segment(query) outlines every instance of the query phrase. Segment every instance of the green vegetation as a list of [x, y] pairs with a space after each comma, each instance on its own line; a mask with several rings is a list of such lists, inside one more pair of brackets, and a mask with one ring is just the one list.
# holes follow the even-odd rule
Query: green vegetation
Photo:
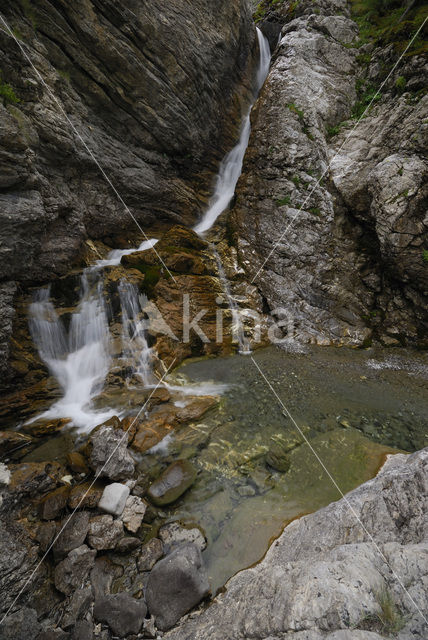
[[[402, 53], [413, 36], [426, 18], [428, 10], [428, 5], [419, 0], [410, 4], [401, 0], [351, 0], [352, 17], [358, 24], [360, 31], [360, 45], [372, 41], [378, 46], [385, 46], [392, 43], [397, 52]], [[428, 49], [427, 34], [428, 28], [426, 24], [407, 52], [406, 56], [426, 53]]]
[[[266, 16], [269, 11], [279, 7], [281, 5], [285, 4], [285, 0], [262, 0], [257, 6], [255, 11], [253, 14], [253, 20], [257, 23], [263, 20]], [[291, 17], [293, 16], [299, 3], [299, 0], [295, 0], [295, 1], [288, 3], [287, 13]]]
[[20, 99], [16, 95], [12, 87], [8, 84], [2, 81], [1, 72], [0, 74], [0, 96], [3, 100], [3, 104], [16, 104], [20, 102]]
[[381, 99], [382, 95], [381, 93], [377, 92], [372, 83], [359, 80], [356, 81], [356, 88], [358, 99], [352, 110], [351, 118], [359, 120], [368, 111], [370, 107]]
[[294, 186], [298, 187], [301, 181], [299, 176], [295, 175], [297, 176], [293, 176], [291, 180], [296, 185]]
[[405, 91], [406, 85], [406, 80], [404, 76], [400, 76], [396, 79], [395, 84], [395, 86], [397, 90], [401, 93], [402, 93]]
[[423, 261], [428, 263], [428, 249], [424, 249], [422, 255]]
[[334, 126], [328, 127], [327, 126], [326, 133], [328, 138], [330, 138], [336, 135], [340, 132], [341, 124], [341, 123], [338, 124]]
[[398, 633], [406, 624], [406, 618], [395, 603], [390, 590], [384, 589], [375, 594], [376, 600], [380, 608], [380, 612], [366, 617], [358, 624], [358, 628], [366, 630], [375, 631], [387, 636], [392, 636]]
[[278, 199], [275, 203], [279, 206], [289, 205], [291, 201], [291, 198], [289, 194], [281, 199]]
[[19, 0], [19, 2], [22, 8], [24, 14], [28, 19], [31, 23], [34, 29], [38, 28], [37, 27], [36, 16], [31, 0]]
[[319, 216], [321, 215], [321, 212], [320, 208], [316, 207], [311, 207], [313, 208], [309, 208], [308, 210], [311, 214]]
[[304, 112], [300, 109], [293, 103], [289, 103], [285, 106], [288, 107], [290, 111], [296, 114], [301, 122], [303, 123], [304, 121]]
[[57, 72], [59, 76], [65, 80], [70, 81], [70, 73], [67, 71], [59, 69], [57, 69]]

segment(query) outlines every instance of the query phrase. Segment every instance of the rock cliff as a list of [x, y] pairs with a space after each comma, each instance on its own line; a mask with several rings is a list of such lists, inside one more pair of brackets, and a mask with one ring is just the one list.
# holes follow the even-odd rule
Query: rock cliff
[[[220, 158], [233, 142], [240, 122], [244, 94], [251, 88], [256, 50], [255, 30], [246, 0], [221, 0], [214, 4], [206, 0], [179, 1], [174, 3], [152, 2], [79, 0], [75, 2], [39, 0], [32, 2], [1, 2], [0, 150], [2, 169], [0, 179], [0, 222], [2, 230], [0, 261], [2, 313], [0, 321], [0, 359], [4, 364], [13, 313], [13, 298], [17, 283], [46, 282], [66, 272], [81, 251], [84, 238], [110, 240], [112, 247], [120, 244], [118, 236], [132, 238], [139, 233], [132, 216], [146, 230], [155, 223], [170, 221], [190, 224], [201, 214]], [[108, 176], [121, 198], [117, 195], [101, 172]]]
[[[419, 24], [403, 21], [406, 32], [401, 45], [365, 42], [349, 12], [352, 5], [344, 0], [290, 3], [260, 3], [258, 17], [264, 16], [263, 27], [269, 35], [284, 24], [272, 68], [253, 114], [252, 133], [232, 215], [232, 226], [243, 266], [249, 279], [254, 279], [271, 310], [283, 306], [293, 318], [295, 336], [300, 340], [326, 344], [366, 344], [377, 338], [385, 344], [425, 344], [426, 329], [427, 255], [427, 219], [426, 215], [427, 175], [425, 136], [428, 99], [423, 82], [427, 62], [419, 47], [412, 47], [397, 67], [393, 67]], [[398, 15], [390, 28], [400, 28]]]
[[423, 618], [427, 610], [427, 598], [424, 586], [428, 574], [427, 549], [427, 521], [426, 510], [428, 449], [409, 456], [398, 454], [390, 457], [378, 476], [324, 509], [295, 521], [287, 527], [259, 565], [238, 574], [227, 583], [225, 590], [206, 611], [194, 615], [177, 629], [167, 634], [164, 640], [235, 640], [249, 638], [256, 640], [379, 640], [395, 633], [398, 640], [426, 637], [427, 625]]

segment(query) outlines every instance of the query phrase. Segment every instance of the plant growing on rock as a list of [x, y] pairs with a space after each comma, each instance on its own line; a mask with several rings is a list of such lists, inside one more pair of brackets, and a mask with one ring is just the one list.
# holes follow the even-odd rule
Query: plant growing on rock
[[3, 82], [1, 76], [0, 72], [0, 95], [3, 99], [4, 104], [10, 103], [11, 104], [16, 104], [20, 102], [19, 98], [16, 95], [12, 87], [8, 84]]
[[358, 626], [358, 628], [370, 631], [377, 631], [388, 636], [397, 634], [405, 625], [407, 620], [405, 615], [401, 611], [394, 601], [393, 596], [390, 590], [385, 588], [374, 594], [375, 598], [380, 610], [378, 613], [369, 615], [362, 620]]

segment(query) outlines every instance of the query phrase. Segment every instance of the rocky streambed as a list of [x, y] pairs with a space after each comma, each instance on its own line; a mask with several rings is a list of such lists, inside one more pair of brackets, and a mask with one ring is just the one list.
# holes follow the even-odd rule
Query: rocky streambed
[[123, 637], [141, 632], [147, 638], [176, 624], [179, 618], [200, 602], [213, 596], [235, 573], [261, 560], [270, 544], [291, 521], [335, 501], [376, 474], [388, 454], [416, 450], [425, 444], [427, 358], [404, 350], [298, 349], [289, 343], [287, 351], [274, 346], [255, 352], [254, 359], [296, 421], [298, 428], [283, 413], [250, 356], [205, 357], [183, 363], [150, 397], [145, 417], [112, 418], [84, 437], [62, 420], [50, 421], [40, 419], [27, 427], [33, 433], [2, 432], [2, 500], [3, 614], [23, 590], [2, 630], [4, 638], [27, 637], [29, 627], [37, 637]]

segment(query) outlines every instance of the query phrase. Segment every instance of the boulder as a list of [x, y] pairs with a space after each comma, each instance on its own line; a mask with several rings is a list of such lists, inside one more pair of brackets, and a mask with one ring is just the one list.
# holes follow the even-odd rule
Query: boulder
[[130, 492], [130, 488], [125, 485], [120, 483], [113, 483], [105, 487], [97, 507], [101, 510], [116, 516], [120, 516], [125, 508], [126, 502]]
[[40, 501], [39, 506], [39, 513], [41, 518], [45, 520], [51, 520], [56, 518], [65, 508], [67, 504], [70, 492], [70, 486], [62, 486], [51, 492]]
[[88, 544], [93, 548], [99, 550], [110, 550], [115, 548], [118, 542], [123, 536], [123, 523], [119, 520], [113, 520], [112, 515], [103, 515], [92, 518], [89, 524], [88, 539]]
[[117, 544], [115, 550], [118, 553], [122, 553], [126, 554], [132, 551], [141, 546], [141, 541], [138, 537], [124, 536]]
[[177, 500], [194, 482], [197, 474], [196, 470], [190, 462], [186, 460], [178, 460], [167, 467], [167, 468], [155, 482], [150, 487], [147, 494], [150, 499], [155, 505], [160, 506], [169, 504]]
[[68, 630], [76, 624], [77, 620], [83, 617], [88, 611], [93, 599], [92, 589], [90, 587], [83, 589], [77, 589], [64, 604], [64, 615], [61, 620], [61, 626], [64, 630]]
[[202, 551], [206, 548], [207, 544], [204, 536], [198, 527], [187, 528], [181, 525], [177, 522], [173, 522], [162, 526], [159, 531], [159, 537], [163, 543], [165, 554], [169, 553], [176, 547], [188, 543], [193, 543]]
[[96, 600], [94, 608], [94, 618], [98, 621], [108, 624], [113, 633], [121, 638], [131, 633], [138, 634], [141, 628], [147, 612], [147, 607], [144, 601], [133, 598], [126, 593], [117, 593], [117, 594], [100, 597]]
[[90, 621], [86, 620], [78, 620], [75, 625], [72, 631], [72, 637], [71, 635], [72, 640], [93, 640], [94, 635], [93, 634], [93, 625]]
[[72, 550], [65, 559], [56, 566], [54, 574], [54, 581], [57, 589], [66, 595], [71, 595], [75, 589], [80, 588], [94, 565], [94, 561], [96, 556], [96, 551], [90, 549], [85, 544], [76, 549]]
[[92, 447], [90, 458], [90, 465], [97, 475], [104, 476], [112, 480], [119, 480], [126, 479], [133, 475], [135, 464], [133, 459], [127, 450], [128, 436], [120, 429], [104, 426], [92, 433], [90, 440]]
[[72, 509], [79, 508], [96, 508], [104, 491], [104, 486], [101, 482], [97, 481], [95, 483], [89, 482], [85, 482], [74, 486], [71, 489], [68, 502], [68, 506]]
[[0, 636], [2, 640], [28, 640], [37, 636], [41, 628], [37, 618], [37, 614], [35, 610], [27, 607], [23, 607], [17, 611], [8, 615], [1, 623]]
[[57, 526], [55, 522], [48, 521], [40, 523], [37, 529], [35, 536], [36, 541], [39, 543], [39, 548], [41, 553], [45, 553], [49, 547], [52, 542], [57, 531]]
[[138, 569], [142, 572], [151, 570], [158, 560], [159, 560], [164, 556], [163, 544], [161, 540], [157, 538], [153, 538], [144, 545], [141, 549], [137, 559], [137, 565]]
[[147, 505], [142, 499], [133, 495], [128, 497], [121, 518], [122, 522], [127, 530], [133, 533], [137, 532], [141, 525], [146, 511]]
[[146, 590], [146, 600], [150, 613], [155, 616], [157, 627], [162, 630], [166, 630], [170, 628], [186, 613], [208, 595], [210, 589], [207, 575], [204, 567], [200, 550], [195, 544], [186, 544], [176, 549], [166, 557], [158, 562], [151, 571]]
[[88, 531], [90, 514], [84, 511], [80, 511], [66, 517], [62, 520], [59, 526], [59, 530], [63, 529], [53, 547], [54, 556], [56, 560], [63, 558], [72, 550], [81, 546], [84, 542]]
[[75, 451], [67, 454], [67, 465], [73, 473], [85, 474], [85, 475], [89, 473], [89, 468], [87, 462], [85, 458], [81, 453]]
[[52, 435], [58, 433], [67, 425], [71, 424], [71, 419], [67, 418], [60, 418], [52, 420], [39, 420], [35, 422], [29, 424], [25, 426], [25, 430], [33, 437], [44, 437]]
[[32, 437], [29, 435], [9, 430], [11, 431], [0, 431], [0, 456], [3, 458], [8, 454], [12, 455], [13, 452], [21, 452], [24, 456], [28, 451], [28, 447], [33, 441]]

